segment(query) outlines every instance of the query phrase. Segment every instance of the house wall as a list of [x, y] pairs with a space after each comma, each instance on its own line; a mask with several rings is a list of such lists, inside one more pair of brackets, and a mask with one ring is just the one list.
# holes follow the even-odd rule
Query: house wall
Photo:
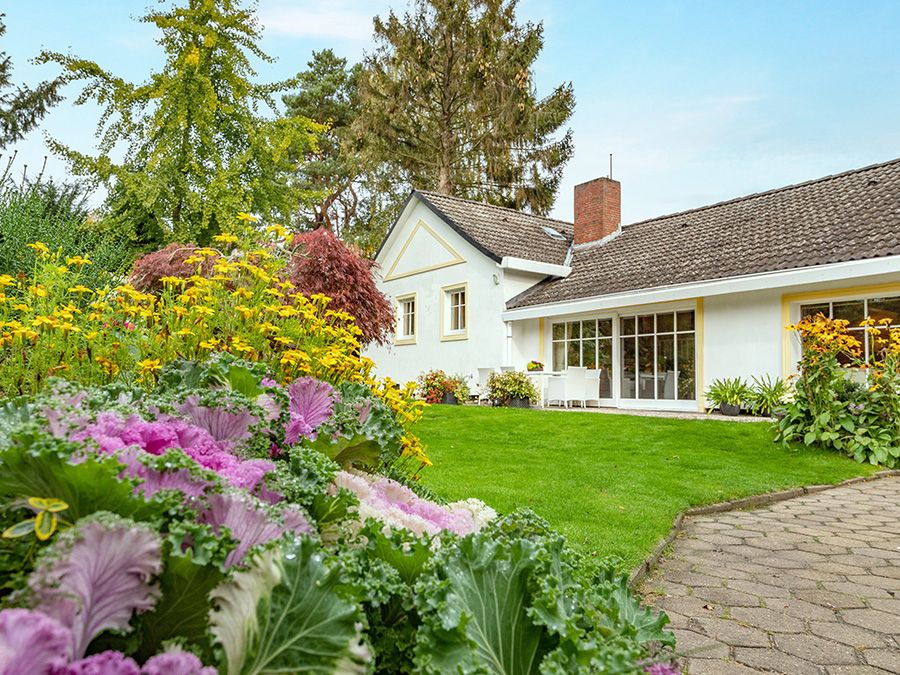
[[[540, 280], [543, 276], [501, 269], [498, 263], [471, 245], [424, 205], [415, 201], [408, 206], [377, 259], [381, 267], [380, 289], [392, 300], [410, 293], [416, 293], [417, 317], [416, 343], [366, 347], [365, 355], [375, 360], [377, 374], [402, 382], [413, 380], [424, 371], [441, 368], [448, 373], [472, 376], [472, 382], [477, 382], [477, 369], [511, 364], [522, 367], [522, 354], [529, 352], [528, 339], [521, 335], [512, 335], [512, 329], [501, 317], [506, 301]], [[442, 287], [460, 283], [467, 283], [468, 322], [466, 339], [442, 339]]]

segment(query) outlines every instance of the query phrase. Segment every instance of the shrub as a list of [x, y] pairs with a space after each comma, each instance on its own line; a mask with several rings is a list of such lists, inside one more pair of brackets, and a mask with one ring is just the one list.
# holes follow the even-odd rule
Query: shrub
[[712, 404], [712, 408], [718, 407], [724, 404], [735, 406], [742, 406], [753, 398], [753, 391], [746, 381], [739, 377], [733, 378], [716, 379], [709, 386], [705, 395], [707, 403]]
[[44, 182], [38, 182], [25, 186], [7, 186], [0, 189], [0, 274], [14, 277], [30, 275], [33, 271], [34, 257], [25, 245], [38, 240], [43, 241], [51, 252], [63, 251], [66, 256], [82, 256], [92, 260], [94, 265], [82, 271], [79, 282], [93, 289], [119, 280], [126, 272], [134, 253], [127, 241], [117, 236], [100, 232], [85, 215], [78, 193], [70, 187]]
[[445, 394], [454, 394], [459, 401], [466, 401], [469, 396], [469, 387], [465, 377], [461, 375], [448, 375], [442, 370], [434, 370], [426, 373], [422, 373], [417, 380], [417, 394], [427, 402], [432, 404], [441, 402]]
[[754, 415], [769, 416], [780, 409], [784, 404], [788, 389], [788, 383], [783, 379], [766, 374], [765, 376], [753, 376], [753, 382], [749, 399], [750, 408]]
[[[793, 383], [793, 399], [786, 407], [784, 416], [776, 425], [776, 439], [784, 443], [801, 442], [809, 446], [815, 445], [840, 451], [861, 462], [866, 461], [891, 467], [900, 465], [900, 328], [888, 328], [871, 320], [863, 322], [875, 353], [869, 363], [864, 362], [862, 346], [856, 338], [847, 331], [848, 321], [830, 319], [820, 314], [815, 317], [807, 317], [789, 329], [798, 331], [802, 346], [799, 375]], [[850, 367], [865, 373], [866, 386], [849, 381]]]
[[490, 398], [505, 405], [512, 399], [529, 400], [532, 404], [538, 400], [538, 390], [534, 383], [529, 379], [525, 373], [517, 371], [508, 371], [500, 373], [492, 373], [488, 380], [488, 388]]
[[345, 312], [353, 317], [361, 331], [361, 344], [367, 344], [372, 342], [386, 344], [393, 335], [395, 327], [394, 311], [390, 302], [377, 288], [373, 274], [375, 263], [353, 250], [328, 230], [322, 228], [309, 232], [297, 235], [291, 240], [294, 250], [288, 271], [288, 277], [298, 291], [307, 295], [322, 294], [332, 298], [331, 306], [333, 310]]
[[[147, 254], [139, 258], [134, 262], [130, 277], [131, 284], [138, 290], [144, 292], [158, 292], [163, 290], [163, 278], [174, 278], [187, 279], [193, 275], [198, 273], [197, 264], [189, 264], [185, 261], [189, 259], [197, 259], [199, 247], [187, 244], [171, 243], [162, 249]], [[209, 277], [215, 260], [218, 256], [202, 257], [199, 273], [205, 277]]]

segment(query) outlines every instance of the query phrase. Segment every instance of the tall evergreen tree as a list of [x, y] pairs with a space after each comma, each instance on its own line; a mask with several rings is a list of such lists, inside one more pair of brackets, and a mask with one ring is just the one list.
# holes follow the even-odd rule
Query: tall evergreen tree
[[287, 114], [303, 116], [328, 125], [328, 130], [319, 136], [318, 147], [300, 162], [297, 178], [302, 189], [319, 196], [307, 206], [301, 206], [297, 224], [304, 229], [326, 228], [344, 240], [353, 243], [368, 252], [373, 251], [395, 215], [396, 207], [408, 189], [389, 164], [367, 161], [371, 158], [362, 151], [363, 143], [352, 127], [359, 113], [358, 83], [361, 70], [360, 64], [348, 65], [347, 60], [336, 56], [331, 49], [314, 52], [307, 69], [298, 76], [299, 92], [282, 97], [288, 109]]
[[391, 12], [385, 20], [375, 18], [376, 51], [367, 58], [360, 85], [362, 107], [355, 126], [372, 157], [396, 166], [405, 180], [415, 186], [544, 214], [553, 206], [563, 167], [573, 153], [571, 130], [560, 132], [574, 110], [574, 95], [571, 83], [562, 84], [544, 98], [537, 95], [531, 68], [543, 45], [542, 24], [517, 23], [515, 15], [518, 0], [415, 0], [412, 9], [401, 18]]
[[[205, 243], [222, 228], [230, 225], [239, 211], [251, 211], [269, 218], [288, 219], [304, 195], [292, 179], [297, 166], [292, 157], [303, 156], [315, 143], [316, 136], [323, 128], [304, 117], [266, 119], [260, 111], [266, 106], [276, 111], [274, 95], [296, 84], [296, 78], [272, 84], [256, 84], [251, 56], [267, 64], [274, 61], [257, 46], [261, 30], [255, 16], [255, 4], [237, 0], [184, 0], [182, 5], [163, 11], [151, 11], [140, 20], [154, 25], [162, 32], [157, 41], [165, 53], [165, 66], [138, 85], [114, 76], [93, 62], [58, 53], [42, 52], [37, 62], [55, 62], [62, 66], [65, 78], [86, 83], [75, 104], [95, 101], [104, 109], [97, 130], [100, 155], [92, 156], [51, 141], [52, 150], [69, 160], [73, 173], [105, 183], [110, 192], [110, 215], [122, 225], [140, 224], [141, 230], [133, 235], [148, 245], [159, 234], [167, 239]], [[119, 143], [125, 146], [125, 161], [115, 163], [110, 155]]]
[[[61, 100], [59, 90], [63, 83], [62, 77], [50, 81], [42, 82], [32, 89], [24, 86], [15, 86], [12, 82], [12, 59], [4, 52], [0, 52], [0, 150], [21, 139], [38, 124], [52, 106]], [[0, 14], [0, 38], [6, 33], [4, 14]]]

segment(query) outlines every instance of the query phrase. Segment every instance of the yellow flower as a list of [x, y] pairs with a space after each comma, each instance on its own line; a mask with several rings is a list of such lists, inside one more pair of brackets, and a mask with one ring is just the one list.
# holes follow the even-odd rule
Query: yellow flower
[[212, 316], [215, 312], [213, 309], [204, 305], [196, 305], [192, 308], [195, 313], [200, 314], [206, 316]]
[[102, 356], [96, 356], [95, 361], [100, 365], [102, 369], [107, 375], [114, 376], [118, 374], [120, 370], [117, 364], [111, 360]]
[[43, 285], [38, 284], [29, 287], [29, 292], [34, 295], [42, 298], [47, 297], [48, 293], [46, 289]]
[[234, 310], [241, 314], [244, 319], [247, 320], [255, 314], [255, 310], [253, 308], [242, 305], [234, 306]]
[[266, 230], [269, 233], [274, 235], [279, 238], [286, 238], [287, 234], [287, 231], [282, 224], [274, 224], [267, 227]]
[[231, 295], [234, 297], [239, 298], [247, 299], [252, 297], [252, 293], [248, 289], [241, 287], [233, 291]]
[[183, 278], [172, 276], [165, 276], [160, 278], [160, 280], [164, 285], [169, 286], [169, 285], [174, 286], [178, 285], [182, 286], [186, 284], [187, 280]]
[[92, 261], [85, 257], [78, 255], [66, 258], [66, 264], [73, 265], [80, 267], [93, 264]]
[[85, 334], [85, 339], [90, 342], [97, 338], [99, 334], [97, 331], [91, 331], [86, 333]]
[[215, 236], [212, 240], [222, 243], [236, 243], [239, 241], [238, 237], [232, 234], [228, 233], [222, 233]]
[[161, 368], [161, 363], [159, 359], [146, 359], [138, 362], [139, 372], [142, 374], [158, 372]]
[[237, 216], [239, 220], [247, 222], [258, 222], [259, 218], [250, 214], [243, 212], [239, 212]]
[[185, 328], [182, 328], [175, 332], [174, 335], [179, 336], [185, 337], [186, 336], [193, 336], [194, 332], [189, 329]]
[[69, 288], [67, 291], [80, 294], [91, 294], [95, 291], [83, 285], [79, 284]]
[[33, 249], [35, 253], [38, 257], [43, 257], [49, 254], [49, 249], [45, 243], [39, 241], [27, 244], [28, 247]]
[[30, 311], [30, 307], [28, 304], [22, 303], [18, 303], [13, 305], [13, 309], [14, 309], [21, 312], [26, 312]]
[[276, 326], [269, 322], [264, 322], [258, 326], [258, 332], [264, 335], [280, 332], [280, 328]]
[[52, 327], [56, 326], [58, 322], [55, 318], [48, 316], [37, 316], [32, 320], [31, 325], [36, 328], [39, 328], [43, 326], [48, 326]]
[[15, 278], [8, 274], [2, 274], [0, 277], [0, 288], [10, 286], [16, 284]]
[[214, 350], [218, 348], [221, 342], [216, 338], [210, 338], [209, 340], [201, 341], [199, 344], [200, 347], [205, 349]]

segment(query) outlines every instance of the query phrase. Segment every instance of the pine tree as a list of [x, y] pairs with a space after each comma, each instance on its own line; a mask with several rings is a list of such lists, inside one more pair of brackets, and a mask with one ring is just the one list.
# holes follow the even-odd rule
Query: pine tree
[[[33, 89], [22, 86], [15, 87], [12, 83], [12, 59], [4, 52], [0, 52], [0, 150], [21, 139], [38, 124], [41, 119], [46, 115], [50, 108], [62, 99], [59, 90], [63, 83], [62, 78], [40, 83]], [[6, 27], [3, 20], [6, 15], [0, 14], [0, 38], [6, 33]]]
[[[104, 109], [97, 128], [99, 155], [93, 157], [51, 140], [51, 148], [70, 162], [72, 172], [107, 185], [111, 217], [124, 226], [141, 223], [141, 231], [132, 234], [141, 244], [150, 245], [158, 238], [206, 243], [243, 210], [274, 219], [287, 219], [305, 195], [292, 179], [297, 166], [293, 158], [306, 154], [323, 128], [304, 117], [265, 119], [260, 108], [276, 109], [274, 95], [296, 84], [296, 78], [272, 84], [257, 84], [250, 57], [269, 64], [274, 60], [259, 48], [260, 30], [252, 3], [245, 9], [243, 0], [189, 0], [166, 11], [151, 11], [139, 20], [155, 25], [162, 33], [157, 42], [165, 52], [165, 66], [138, 85], [112, 75], [93, 62], [58, 53], [43, 52], [36, 61], [61, 64], [66, 79], [86, 83], [75, 104], [95, 101]], [[118, 144], [126, 146], [124, 162], [115, 162], [110, 156]]]
[[544, 42], [542, 24], [517, 23], [515, 15], [517, 0], [415, 0], [412, 10], [401, 18], [391, 12], [385, 20], [375, 17], [376, 51], [367, 58], [360, 85], [362, 108], [356, 124], [357, 133], [367, 142], [367, 152], [374, 158], [396, 166], [404, 180], [414, 186], [544, 214], [552, 208], [564, 165], [573, 153], [571, 130], [559, 132], [574, 110], [574, 95], [571, 83], [562, 84], [545, 97], [538, 97], [531, 70]]

